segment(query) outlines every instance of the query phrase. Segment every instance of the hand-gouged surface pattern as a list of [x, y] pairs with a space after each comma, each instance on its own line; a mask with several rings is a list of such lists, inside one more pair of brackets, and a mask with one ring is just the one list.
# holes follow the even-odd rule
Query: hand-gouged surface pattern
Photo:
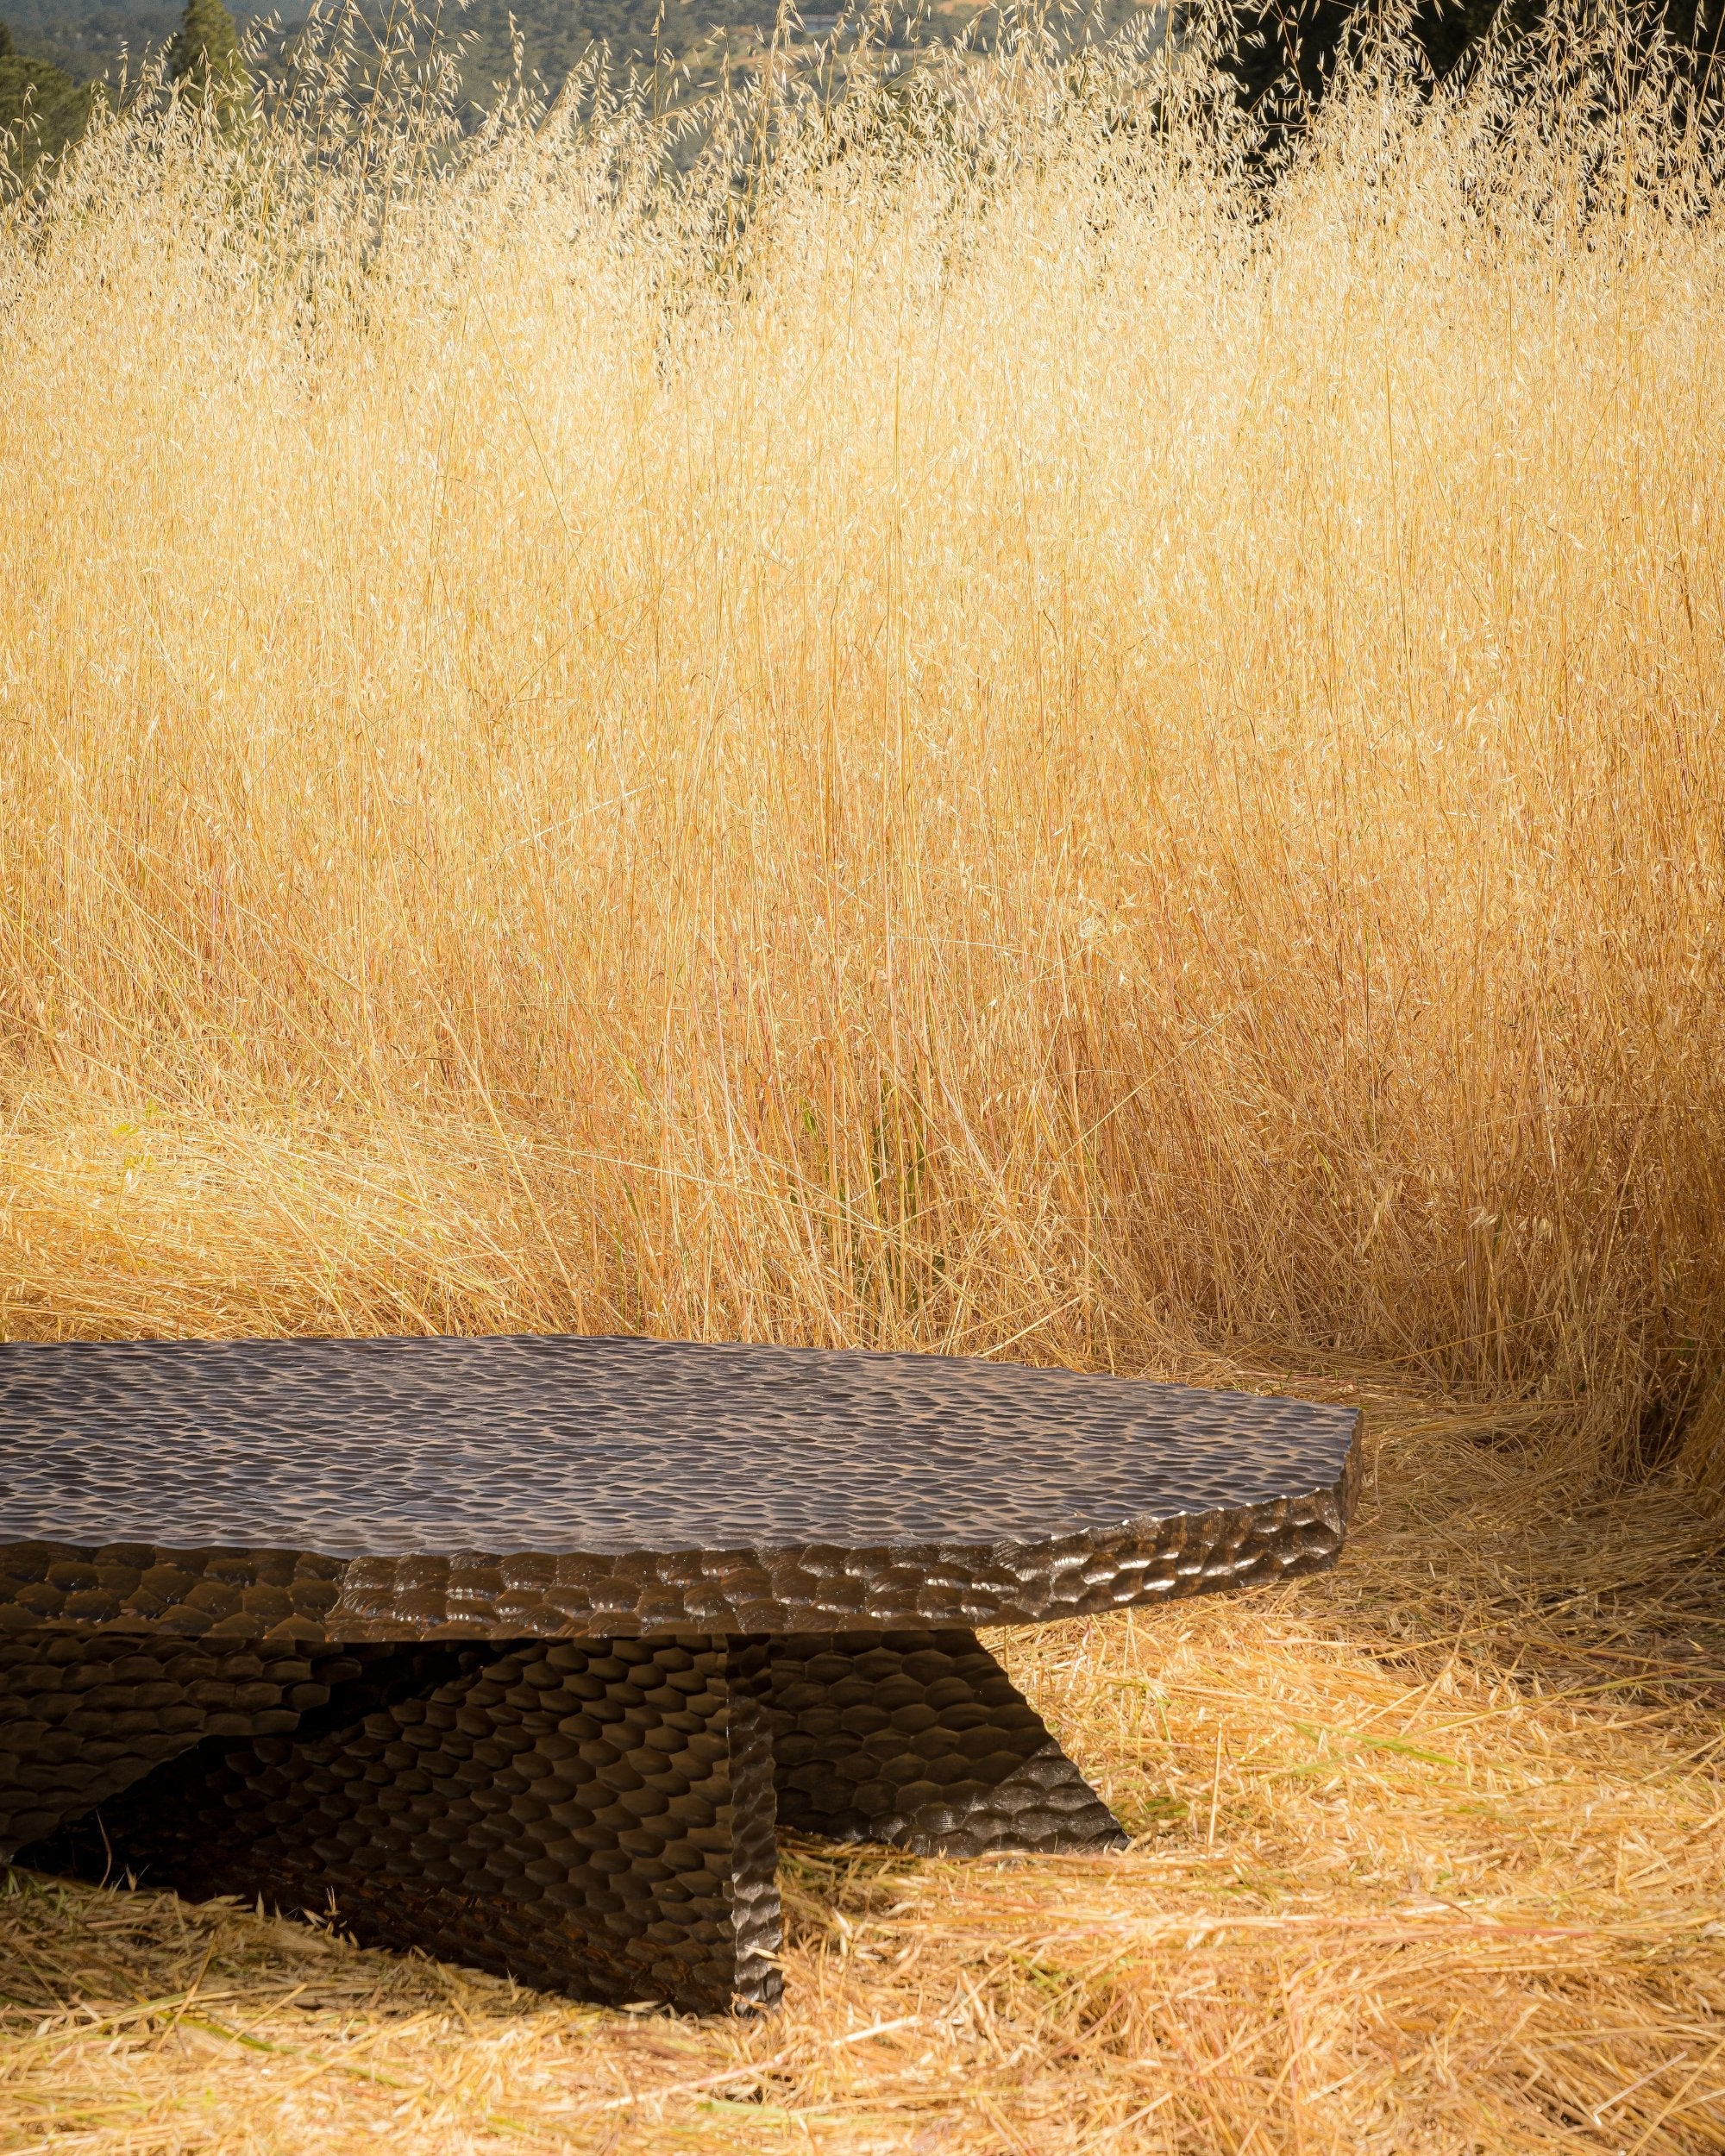
[[759, 1645], [700, 1639], [525, 1645], [483, 1666], [314, 1735], [202, 1743], [102, 1808], [99, 1819], [25, 1855], [44, 1867], [122, 1872], [199, 1897], [228, 1892], [322, 1913], [333, 1899], [341, 1924], [365, 1944], [420, 1947], [538, 1986], [618, 2003], [657, 1997], [701, 2012], [774, 2002], [779, 1986], [771, 1756], [759, 1701], [765, 1670]]
[[702, 2009], [777, 1996], [775, 1818], [808, 1832], [943, 1851], [1108, 1847], [1120, 1830], [969, 1628], [1097, 1611], [1315, 1570], [1338, 1555], [1359, 1470], [1352, 1411], [944, 1358], [532, 1338], [0, 1347], [0, 1853], [28, 1839], [32, 1859], [322, 1908], [330, 1894], [362, 1940], [418, 1946], [613, 2002], [652, 1996]]
[[1121, 1847], [1127, 1837], [996, 1661], [968, 1631], [806, 1635], [772, 1641], [770, 1705], [781, 1825], [840, 1841], [886, 1841], [924, 1853], [976, 1854], [996, 1849], [1047, 1851]]
[[781, 1940], [781, 1906], [777, 1879], [777, 1812], [772, 1720], [767, 1708], [770, 1685], [769, 1648], [765, 1640], [731, 1640], [727, 1668], [730, 1698], [729, 1725], [732, 1851], [731, 1905], [736, 1960], [733, 1984], [738, 1997], [750, 2004], [775, 2005], [781, 1996], [781, 1977], [777, 1958]]
[[204, 1739], [300, 1731], [332, 1709], [352, 1719], [380, 1699], [380, 1683], [409, 1689], [454, 1672], [464, 1656], [452, 1647], [314, 1649], [235, 1643], [218, 1647], [172, 1636], [52, 1630], [0, 1638], [0, 1859], [124, 1789], [161, 1764]]
[[606, 1637], [1026, 1623], [1285, 1576], [1321, 1567], [1338, 1555], [1358, 1470], [1358, 1414], [1344, 1408], [943, 1357], [532, 1337], [517, 1338], [0, 1345], [0, 1632], [53, 1625], [141, 1626], [197, 1638], [314, 1644], [421, 1637]]
[[[1000, 1667], [968, 1633], [666, 1641], [365, 1649], [317, 1664], [317, 1695], [297, 1717], [261, 1699], [205, 1718], [221, 1724], [154, 1768], [133, 1747], [133, 1786], [116, 1795], [99, 1778], [21, 1854], [25, 1864], [207, 1896], [226, 1892], [336, 1916], [365, 1944], [423, 1948], [538, 1986], [618, 2004], [653, 1997], [698, 2012], [775, 2003], [780, 1990], [775, 1827], [945, 1853], [1115, 1847], [1125, 1837]], [[161, 1693], [225, 1684], [229, 1704], [244, 1684], [199, 1674], [206, 1657], [174, 1642], [156, 1675], [116, 1663], [100, 1636], [47, 1635], [105, 1682], [65, 1689], [87, 1701], [85, 1735], [98, 1751], [106, 1732], [179, 1711]]]

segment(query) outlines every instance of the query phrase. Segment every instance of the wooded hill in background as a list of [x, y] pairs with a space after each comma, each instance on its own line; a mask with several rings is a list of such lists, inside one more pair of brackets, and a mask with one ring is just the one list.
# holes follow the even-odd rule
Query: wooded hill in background
[[[463, 103], [474, 118], [520, 71], [554, 95], [569, 72], [604, 46], [619, 68], [656, 62], [714, 80], [724, 55], [746, 65], [774, 34], [775, 0], [448, 0], [440, 15], [430, 0], [439, 37], [460, 41]], [[89, 116], [92, 81], [116, 82], [149, 52], [169, 47], [182, 28], [180, 11], [163, 0], [9, 0], [9, 32], [0, 25], [0, 130], [15, 127], [27, 109], [34, 116], [34, 152], [55, 151], [77, 135]], [[1345, 36], [1379, 4], [1379, 0], [1234, 0], [1231, 67], [1245, 104], [1270, 101], [1295, 116], [1322, 91]], [[1547, 0], [1413, 0], [1410, 24], [1438, 77], [1454, 70], [1495, 24], [1527, 28], [1538, 22]], [[1660, 12], [1675, 46], [1702, 72], [1711, 70], [1720, 43], [1725, 0], [1662, 0]], [[974, 0], [936, 0], [913, 29], [902, 26], [885, 41], [900, 46], [949, 40], [970, 28], [986, 44], [999, 12]], [[1167, 0], [1089, 0], [1056, 12], [1075, 34], [1114, 32], [1133, 20], [1166, 22]], [[787, 41], [805, 47], [831, 35], [838, 16], [831, 0], [809, 0], [802, 19], [786, 25]], [[289, 0], [269, 44], [279, 50], [304, 19], [303, 0]], [[266, 10], [241, 0], [232, 16], [242, 35], [266, 18]]]
[[[774, 0], [448, 0], [438, 23], [440, 35], [463, 41], [462, 81], [469, 101], [486, 103], [492, 86], [511, 79], [516, 70], [511, 23], [520, 40], [523, 68], [552, 90], [599, 45], [607, 46], [617, 61], [687, 61], [699, 51], [724, 46], [727, 34], [740, 51], [754, 49], [771, 36], [778, 11]], [[11, 0], [6, 12], [18, 47], [59, 68], [74, 80], [117, 76], [123, 60], [135, 66], [146, 51], [165, 47], [180, 29], [180, 9], [160, 0], [120, 0], [120, 3], [91, 6], [79, 0]], [[939, 0], [928, 20], [926, 34], [938, 39], [955, 35], [981, 10], [975, 0]], [[810, 0], [806, 29], [791, 34], [803, 43], [831, 33], [837, 7]], [[271, 11], [240, 2], [232, 11], [242, 34]], [[276, 14], [290, 33], [305, 12], [292, 1]], [[1138, 11], [1137, 0], [1110, 0], [1108, 16], [1121, 19]]]
[[[518, 74], [554, 96], [570, 72], [605, 47], [618, 72], [656, 66], [708, 85], [719, 79], [727, 54], [740, 71], [756, 64], [775, 36], [806, 52], [835, 34], [839, 0], [809, 0], [805, 15], [780, 17], [776, 0], [415, 0], [426, 34], [458, 51], [463, 116], [472, 122]], [[116, 84], [151, 52], [172, 51], [183, 33], [180, 12], [160, 0], [91, 7], [75, 0], [10, 0], [9, 13], [18, 47], [35, 56], [26, 64], [53, 80], [55, 94], [95, 78]], [[902, 49], [955, 40], [974, 23], [986, 42], [999, 12], [969, 0], [917, 0], [924, 12], [881, 25], [875, 0], [869, 32], [871, 42]], [[305, 16], [303, 0], [274, 15], [241, 3], [231, 16], [261, 76], [285, 61]], [[1166, 0], [1085, 0], [1082, 34], [1107, 36], [1137, 18], [1152, 24], [1165, 20]], [[362, 13], [381, 21], [381, 0], [361, 0]], [[0, 103], [0, 125], [17, 117], [15, 107]], [[274, 22], [258, 47], [259, 25]]]
[[46, 57], [20, 52], [9, 26], [0, 22], [0, 133], [9, 133], [28, 117], [32, 122], [34, 146], [38, 154], [53, 154], [76, 137], [86, 122], [94, 91], [90, 82], [76, 80], [72, 73]]
[[[1285, 100], [1291, 112], [1309, 107], [1332, 73], [1344, 38], [1372, 14], [1376, 0], [1232, 0], [1237, 43], [1231, 66], [1246, 105], [1276, 95]], [[1494, 28], [1517, 33], [1534, 30], [1549, 12], [1546, 0], [1412, 0], [1408, 24], [1437, 77], [1448, 76]], [[1721, 51], [1725, 0], [1653, 0], [1645, 10], [1648, 26], [1662, 19], [1684, 74], [1714, 78]]]
[[[104, 95], [121, 95], [124, 54], [106, 72], [106, 79], [77, 79], [71, 70], [43, 53], [22, 53], [10, 25], [0, 22], [0, 134], [15, 169], [31, 170], [74, 141], [88, 123], [95, 101]], [[226, 115], [238, 109], [234, 100], [246, 93], [247, 76], [235, 19], [223, 0], [188, 0], [176, 32], [162, 46], [169, 76], [182, 85], [182, 94], [198, 99], [215, 97]]]

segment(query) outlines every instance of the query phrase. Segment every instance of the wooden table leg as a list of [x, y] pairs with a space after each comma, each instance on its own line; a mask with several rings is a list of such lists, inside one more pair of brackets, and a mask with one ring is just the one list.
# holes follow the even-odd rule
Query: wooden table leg
[[968, 1629], [922, 1632], [787, 1635], [770, 1641], [768, 1706], [775, 1757], [779, 1824], [795, 1831], [844, 1840], [883, 1841], [926, 1853], [978, 1854], [989, 1850], [1073, 1851], [1120, 1847], [1128, 1837], [999, 1664]]
[[[480, 1666], [346, 1719], [339, 1697], [289, 1736], [204, 1741], [105, 1803], [79, 1833], [20, 1854], [22, 1862], [123, 1874], [198, 1898], [223, 1893], [323, 1913], [363, 1944], [411, 1948], [514, 1977], [524, 1984], [616, 2004], [656, 1999], [693, 2012], [770, 2005], [780, 1994], [773, 1770], [764, 1697], [767, 1653], [761, 1643], [703, 1639], [530, 1643], [476, 1651]], [[374, 1658], [367, 1672], [374, 1686], [387, 1677]]]
[[351, 1722], [394, 1695], [430, 1688], [498, 1651], [445, 1645], [334, 1647], [166, 1633], [41, 1629], [0, 1636], [0, 1861], [51, 1836], [203, 1740], [292, 1733], [327, 1710]]
[[[772, 2005], [780, 1993], [775, 1826], [838, 1839], [884, 1841], [923, 1852], [1103, 1849], [1125, 1843], [1120, 1826], [974, 1633], [944, 1631], [566, 1642], [448, 1643], [325, 1650], [308, 1670], [285, 1663], [266, 1681], [176, 1645], [129, 1659], [97, 1657], [97, 1685], [67, 1661], [58, 1683], [83, 1702], [63, 1738], [124, 1758], [79, 1771], [137, 1777], [18, 1855], [28, 1865], [176, 1889], [191, 1899], [227, 1893], [332, 1917], [362, 1944], [422, 1950], [547, 1989], [616, 2004], [653, 1999], [699, 2013]], [[172, 1724], [190, 1747], [152, 1766], [147, 1723]], [[195, 1695], [204, 1699], [203, 1735], [184, 1722]]]

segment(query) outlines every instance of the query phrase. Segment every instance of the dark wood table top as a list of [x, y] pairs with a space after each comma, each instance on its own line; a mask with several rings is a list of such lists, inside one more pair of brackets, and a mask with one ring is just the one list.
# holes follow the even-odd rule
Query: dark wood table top
[[502, 1337], [0, 1345], [0, 1627], [118, 1626], [238, 1638], [624, 1636], [668, 1632], [782, 1632], [1032, 1621], [1289, 1576], [1335, 1560], [1358, 1474], [1359, 1414], [1351, 1408], [963, 1358], [623, 1338]]

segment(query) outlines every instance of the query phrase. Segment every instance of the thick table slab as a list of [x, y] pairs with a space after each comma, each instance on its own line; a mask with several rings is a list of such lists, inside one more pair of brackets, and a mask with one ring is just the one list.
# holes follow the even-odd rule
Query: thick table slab
[[956, 1358], [539, 1336], [505, 1338], [0, 1345], [0, 1858], [323, 1910], [365, 1942], [426, 1950], [575, 1996], [713, 2010], [777, 1996], [776, 1827], [932, 1852], [1108, 1847], [1125, 1839], [1116, 1822], [975, 1634], [977, 1626], [1037, 1622], [1291, 1576], [1335, 1562], [1358, 1477], [1358, 1415], [1350, 1409]]

